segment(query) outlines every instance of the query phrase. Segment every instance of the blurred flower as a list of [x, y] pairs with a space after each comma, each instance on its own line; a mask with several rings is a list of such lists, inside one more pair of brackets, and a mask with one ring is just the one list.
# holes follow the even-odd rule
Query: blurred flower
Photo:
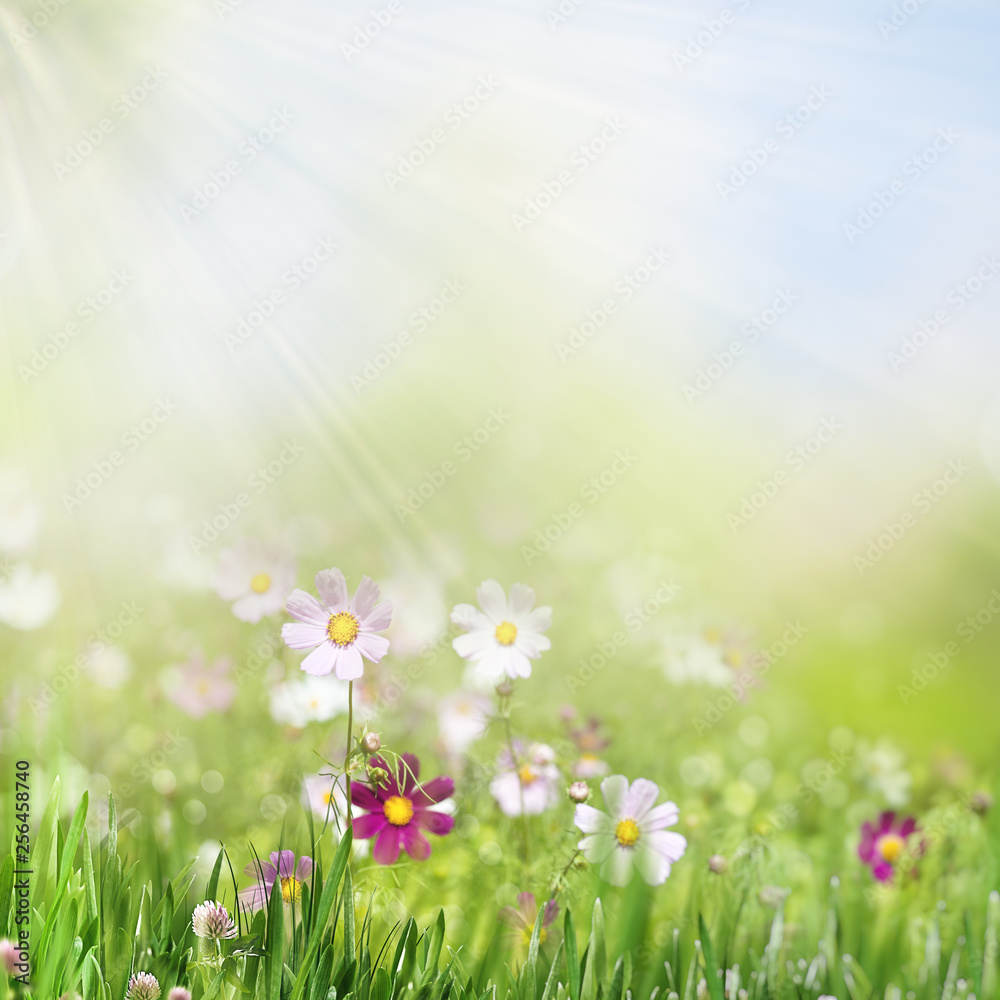
[[578, 803], [583, 803], [588, 801], [591, 795], [591, 790], [588, 784], [584, 781], [575, 781], [568, 786], [567, 794], [571, 801]]
[[145, 972], [133, 974], [129, 979], [126, 1000], [157, 1000], [161, 994], [159, 983], [153, 975]]
[[714, 854], [708, 860], [708, 866], [713, 873], [720, 874], [724, 873], [728, 867], [728, 862], [724, 855]]
[[240, 902], [256, 911], [266, 907], [273, 886], [277, 884], [280, 889], [285, 905], [300, 901], [302, 884], [313, 871], [313, 860], [307, 856], [303, 856], [296, 862], [294, 852], [289, 849], [278, 852], [270, 852], [269, 861], [254, 860], [245, 867], [244, 874], [256, 878], [255, 884], [239, 891]]
[[772, 885], [765, 885], [759, 890], [758, 897], [758, 901], [762, 906], [773, 909], [777, 909], [784, 901], [790, 892], [790, 889]]
[[978, 814], [983, 815], [994, 805], [994, 797], [988, 791], [982, 790], [974, 792], [971, 797], [970, 802], [972, 809]]
[[664, 671], [670, 681], [677, 684], [692, 683], [723, 687], [732, 683], [737, 671], [744, 670], [749, 662], [743, 644], [731, 634], [713, 628], [674, 636], [666, 641]]
[[332, 821], [339, 826], [339, 821], [346, 813], [347, 800], [345, 790], [345, 781], [342, 775], [336, 778], [329, 775], [310, 775], [303, 778], [303, 794], [304, 804], [308, 806], [316, 817], [324, 822]]
[[535, 598], [534, 590], [524, 584], [516, 583], [511, 586], [509, 601], [500, 584], [494, 580], [486, 580], [476, 589], [481, 611], [469, 604], [456, 605], [451, 614], [451, 621], [468, 631], [453, 640], [452, 646], [460, 656], [475, 663], [480, 677], [495, 684], [505, 678], [529, 677], [531, 673], [530, 659], [537, 658], [552, 645], [542, 633], [551, 626], [552, 608], [545, 606], [533, 609]]
[[236, 937], [236, 926], [224, 905], [216, 901], [206, 901], [194, 908], [192, 919], [192, 928], [197, 937], [205, 939], [216, 940]]
[[858, 848], [858, 856], [863, 863], [871, 867], [874, 878], [882, 882], [890, 881], [894, 873], [894, 866], [900, 859], [907, 847], [907, 839], [917, 830], [915, 819], [911, 817], [900, 820], [893, 811], [882, 812], [877, 824], [866, 822], [861, 827], [861, 841]]
[[413, 754], [403, 754], [395, 769], [381, 758], [372, 758], [372, 764], [388, 773], [387, 781], [374, 787], [359, 783], [351, 783], [352, 804], [368, 812], [353, 819], [353, 834], [356, 839], [376, 838], [372, 853], [374, 860], [383, 865], [395, 864], [402, 847], [414, 860], [425, 860], [431, 854], [431, 847], [422, 830], [441, 836], [447, 835], [455, 825], [453, 817], [429, 807], [443, 803], [454, 794], [454, 781], [449, 777], [438, 777], [422, 785], [418, 784], [420, 762]]
[[857, 769], [869, 792], [882, 795], [889, 806], [896, 808], [904, 806], [909, 800], [912, 777], [904, 768], [905, 755], [888, 740], [882, 738], [870, 750], [867, 743], [860, 742]]
[[131, 674], [131, 660], [123, 650], [111, 644], [99, 644], [90, 648], [86, 660], [86, 672], [91, 681], [99, 686], [112, 690], [117, 690], [127, 681]]
[[177, 986], [177, 987], [172, 988], [168, 996], [168, 1000], [191, 1000], [191, 992], [185, 988]]
[[13, 976], [16, 972], [20, 972], [19, 967], [22, 961], [22, 955], [20, 949], [10, 940], [5, 938], [0, 941], [0, 967], [2, 967], [8, 976]]
[[639, 778], [630, 784], [624, 775], [613, 775], [602, 780], [601, 789], [608, 813], [585, 804], [576, 806], [574, 822], [586, 835], [577, 845], [587, 860], [600, 866], [599, 875], [612, 885], [623, 886], [630, 882], [634, 867], [648, 885], [661, 885], [669, 875], [672, 865], [684, 855], [688, 843], [682, 835], [664, 829], [675, 824], [679, 817], [678, 807], [671, 801], [654, 807], [659, 794], [659, 787], [649, 779]]
[[575, 778], [588, 779], [604, 776], [610, 770], [609, 765], [592, 753], [585, 753], [570, 765], [570, 772]]
[[[517, 895], [517, 906], [506, 906], [500, 909], [497, 918], [514, 929], [513, 937], [519, 943], [525, 945], [529, 944], [537, 917], [538, 907], [534, 893], [524, 892]], [[545, 941], [548, 929], [556, 919], [560, 909], [555, 900], [551, 899], [545, 904], [539, 938], [540, 943]]]
[[270, 712], [275, 721], [301, 729], [309, 723], [327, 721], [348, 711], [348, 693], [347, 686], [334, 678], [310, 676], [276, 685], [270, 692]]
[[213, 579], [213, 586], [220, 598], [227, 601], [233, 601], [232, 614], [243, 622], [257, 623], [262, 617], [282, 611], [287, 596], [294, 585], [296, 573], [294, 560], [286, 550], [277, 546], [266, 545], [254, 539], [241, 539], [236, 545], [220, 553], [218, 566]]
[[512, 754], [509, 748], [502, 751], [498, 759], [498, 774], [490, 783], [489, 787], [502, 812], [508, 816], [531, 815], [540, 813], [558, 804], [559, 798], [560, 773], [554, 762], [555, 754], [551, 747], [545, 744], [534, 744], [525, 752], [522, 744], [515, 741]]
[[225, 712], [231, 705], [237, 693], [236, 685], [229, 675], [232, 667], [231, 659], [224, 657], [219, 658], [209, 668], [202, 653], [198, 651], [182, 668], [174, 668], [168, 673], [167, 696], [172, 702], [194, 718], [202, 718], [211, 711]]
[[377, 664], [389, 649], [389, 640], [374, 633], [389, 628], [393, 608], [389, 600], [378, 603], [379, 587], [369, 577], [363, 577], [353, 599], [349, 603], [345, 577], [338, 568], [318, 572], [314, 584], [324, 604], [302, 590], [294, 590], [286, 601], [288, 612], [298, 621], [282, 625], [282, 637], [289, 647], [295, 649], [315, 648], [302, 662], [301, 669], [312, 675], [326, 675], [332, 672], [341, 680], [355, 680], [363, 675], [362, 656]]
[[41, 517], [39, 508], [32, 498], [27, 478], [21, 470], [9, 467], [0, 469], [0, 550], [13, 554], [22, 552], [31, 546], [37, 538]]
[[440, 739], [450, 754], [460, 754], [483, 735], [487, 727], [492, 706], [490, 700], [483, 695], [457, 691], [439, 701], [437, 713]]
[[414, 573], [410, 574], [397, 574], [384, 581], [382, 592], [395, 609], [391, 631], [391, 641], [395, 651], [405, 656], [416, 655], [438, 642], [447, 627], [448, 615], [443, 591], [439, 577], [429, 573]]
[[16, 565], [7, 578], [0, 578], [0, 621], [15, 629], [27, 631], [39, 628], [48, 622], [61, 604], [61, 597], [55, 577], [47, 571], [34, 572], [28, 565]]
[[585, 725], [570, 730], [569, 735], [581, 755], [570, 767], [570, 772], [574, 777], [585, 779], [600, 777], [608, 773], [609, 765], [599, 757], [598, 752], [608, 747], [612, 741], [600, 733], [601, 723], [597, 717], [591, 717]]

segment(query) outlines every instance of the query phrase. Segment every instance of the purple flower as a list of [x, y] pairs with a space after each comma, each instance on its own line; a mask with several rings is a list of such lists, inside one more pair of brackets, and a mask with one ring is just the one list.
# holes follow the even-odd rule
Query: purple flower
[[[538, 907], [534, 893], [524, 892], [517, 896], [517, 907], [509, 906], [503, 907], [498, 914], [498, 919], [511, 926], [514, 930], [513, 937], [517, 943], [527, 945], [530, 941], [538, 911]], [[551, 899], [545, 904], [539, 939], [540, 943], [545, 941], [548, 929], [557, 917], [560, 909], [555, 900]]]
[[282, 625], [282, 638], [289, 647], [295, 649], [314, 649], [301, 664], [302, 671], [315, 675], [326, 675], [332, 672], [341, 680], [355, 680], [363, 675], [362, 656], [377, 664], [388, 650], [389, 640], [374, 633], [389, 628], [393, 608], [388, 600], [378, 603], [379, 587], [369, 577], [363, 577], [353, 599], [349, 599], [344, 575], [338, 568], [318, 572], [315, 578], [315, 585], [323, 603], [304, 591], [296, 589], [289, 596], [286, 603], [288, 612], [298, 621]]
[[312, 859], [303, 855], [296, 864], [294, 852], [289, 850], [271, 853], [267, 862], [256, 860], [247, 865], [244, 870], [245, 874], [258, 880], [254, 885], [239, 891], [239, 898], [242, 903], [254, 910], [266, 908], [273, 885], [278, 884], [285, 903], [298, 902], [301, 896], [302, 883], [312, 874], [313, 864]]
[[882, 813], [876, 825], [866, 822], [862, 825], [858, 854], [863, 863], [871, 867], [875, 879], [881, 882], [888, 882], [893, 878], [894, 866], [906, 849], [907, 840], [916, 830], [916, 820], [912, 817], [899, 820], [894, 812], [888, 811]]
[[126, 1000], [157, 1000], [161, 994], [160, 986], [156, 978], [151, 973], [141, 972], [130, 976]]
[[193, 718], [202, 718], [211, 711], [225, 712], [229, 709], [237, 693], [236, 685], [230, 678], [232, 664], [228, 658], [223, 657], [216, 660], [211, 666], [207, 665], [204, 655], [200, 652], [193, 655], [185, 666], [176, 670], [167, 690], [167, 698]]
[[13, 976], [23, 961], [21, 952], [17, 945], [7, 938], [0, 940], [0, 965], [9, 976]]
[[388, 780], [376, 787], [354, 782], [351, 787], [352, 803], [368, 812], [353, 819], [353, 832], [355, 839], [377, 838], [371, 855], [379, 863], [387, 866], [396, 862], [402, 848], [415, 860], [426, 860], [432, 850], [423, 830], [442, 836], [449, 834], [455, 823], [451, 815], [429, 808], [450, 798], [454, 792], [454, 781], [449, 777], [438, 777], [422, 785], [418, 784], [419, 762], [413, 754], [403, 754], [397, 769], [392, 768], [382, 757], [372, 757], [368, 765], [383, 769], [388, 775]]

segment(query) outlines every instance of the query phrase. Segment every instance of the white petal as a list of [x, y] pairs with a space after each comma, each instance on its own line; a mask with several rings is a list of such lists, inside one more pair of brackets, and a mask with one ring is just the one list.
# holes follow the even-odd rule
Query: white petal
[[650, 810], [643, 819], [641, 824], [643, 831], [658, 831], [675, 824], [679, 817], [679, 811], [677, 805], [671, 800]]
[[622, 810], [629, 787], [628, 779], [623, 775], [611, 775], [602, 780], [601, 789], [609, 814], [616, 822], [625, 816]]
[[593, 864], [600, 864], [605, 861], [618, 845], [613, 834], [601, 833], [595, 833], [582, 838], [578, 843], [578, 847], [586, 859]]
[[336, 649], [336, 660], [334, 668], [336, 676], [341, 680], [348, 681], [360, 678], [363, 674], [363, 662], [361, 654], [355, 645]]
[[551, 642], [546, 636], [533, 634], [520, 631], [515, 641], [515, 647], [525, 655], [530, 658], [538, 658], [542, 652], [551, 648]]
[[282, 638], [286, 645], [293, 649], [302, 649], [311, 648], [326, 642], [326, 628], [312, 624], [297, 622], [283, 624], [281, 632]]
[[618, 846], [612, 852], [601, 866], [599, 873], [604, 880], [613, 885], [621, 887], [627, 885], [631, 879], [634, 865], [634, 849]]
[[337, 568], [317, 572], [315, 579], [317, 591], [324, 602], [334, 613], [348, 610], [348, 595], [346, 581], [341, 570]]
[[636, 853], [635, 862], [640, 875], [647, 884], [655, 886], [663, 883], [669, 875], [672, 863], [678, 860], [683, 856], [686, 846], [685, 837], [669, 831], [649, 834], [642, 834], [634, 849]]
[[584, 804], [577, 804], [574, 816], [574, 824], [585, 833], [613, 833], [614, 821], [606, 814], [594, 807]]
[[496, 626], [477, 608], [470, 604], [459, 604], [451, 612], [450, 619], [453, 623], [469, 630], [492, 629]]
[[456, 637], [452, 644], [456, 653], [464, 659], [478, 658], [492, 648], [496, 648], [497, 644], [493, 632], [473, 631]]
[[551, 627], [552, 621], [552, 608], [549, 606], [542, 606], [534, 610], [524, 621], [524, 626], [525, 630], [533, 633], [541, 633], [546, 631]]
[[488, 580], [483, 582], [477, 590], [477, 599], [483, 611], [495, 626], [505, 620], [507, 612], [507, 601], [502, 586], [496, 580]]
[[632, 784], [624, 800], [623, 807], [623, 814], [640, 822], [654, 805], [659, 795], [659, 787], [649, 779], [637, 778]]
[[524, 584], [516, 583], [511, 586], [507, 608], [512, 620], [529, 616], [535, 602], [535, 594], [532, 588]]
[[309, 674], [317, 676], [327, 675], [333, 670], [336, 660], [336, 648], [332, 643], [324, 641], [302, 661], [301, 669]]

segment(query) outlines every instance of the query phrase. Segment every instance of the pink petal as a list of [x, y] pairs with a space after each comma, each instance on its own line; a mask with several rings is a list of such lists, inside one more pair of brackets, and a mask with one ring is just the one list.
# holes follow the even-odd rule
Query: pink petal
[[439, 803], [450, 797], [454, 794], [454, 782], [450, 777], [442, 776], [434, 779], [413, 790], [410, 796], [416, 808], [420, 808]]
[[910, 836], [916, 828], [916, 820], [912, 817], [908, 817], [902, 824], [899, 830], [900, 836], [905, 837], [903, 838]]
[[881, 882], [891, 881], [893, 873], [892, 865], [887, 861], [883, 861], [873, 867], [873, 874], [876, 879]]
[[244, 867], [244, 874], [257, 879], [268, 885], [274, 882], [277, 877], [277, 870], [274, 865], [267, 861], [262, 861], [254, 860]]
[[623, 815], [641, 821], [653, 806], [659, 795], [659, 788], [654, 782], [644, 778], [637, 778], [633, 782], [623, 801]]
[[330, 642], [324, 641], [302, 661], [301, 669], [307, 673], [316, 676], [329, 675], [337, 663], [337, 648]]
[[285, 850], [278, 852], [271, 852], [270, 857], [270, 863], [276, 867], [278, 876], [282, 878], [291, 877], [294, 873], [295, 856], [293, 851], [289, 850]]
[[477, 599], [482, 610], [495, 626], [505, 620], [507, 613], [507, 601], [502, 586], [495, 580], [488, 580], [483, 582], [477, 590]]
[[441, 836], [447, 835], [453, 829], [455, 821], [451, 815], [433, 810], [417, 809], [414, 813], [412, 822], [431, 833]]
[[372, 856], [376, 862], [385, 865], [390, 865], [395, 863], [399, 856], [400, 850], [400, 828], [387, 823], [376, 841], [372, 852]]
[[403, 791], [402, 794], [408, 796], [418, 781], [420, 768], [419, 759], [414, 755], [410, 753], [403, 753], [401, 757], [398, 774], [398, 780]]
[[679, 817], [679, 811], [676, 804], [668, 801], [650, 810], [646, 815], [642, 824], [644, 830], [651, 832], [660, 830], [675, 824]]
[[326, 641], [326, 626], [318, 626], [312, 623], [297, 623], [286, 623], [282, 625], [281, 635], [286, 645], [293, 649], [301, 649], [312, 648]]
[[381, 813], [384, 804], [379, 800], [373, 790], [366, 785], [352, 780], [351, 787], [351, 799], [353, 804], [361, 808]]
[[329, 610], [322, 605], [311, 595], [300, 589], [292, 590], [287, 598], [285, 604], [288, 613], [299, 621], [323, 627], [325, 629], [331, 615]]
[[392, 613], [392, 602], [387, 600], [380, 603], [366, 614], [359, 616], [361, 629], [365, 631], [376, 632], [388, 628], [391, 623]]
[[323, 570], [316, 574], [315, 583], [318, 593], [332, 613], [336, 613], [348, 610], [348, 595], [345, 577], [341, 570], [337, 568], [327, 570]]
[[374, 812], [359, 816], [353, 817], [353, 833], [355, 839], [368, 839], [378, 835], [388, 822], [381, 812]]
[[339, 680], [348, 681], [358, 679], [363, 675], [363, 664], [361, 654], [355, 645], [343, 648], [331, 647], [334, 651], [334, 669]]
[[354, 641], [354, 645], [362, 656], [368, 659], [373, 663], [378, 663], [388, 650], [390, 642], [385, 637], [365, 632], [361, 632]]
[[426, 860], [431, 852], [431, 847], [429, 842], [417, 826], [412, 823], [404, 827], [399, 828], [402, 846], [413, 859], [420, 861]]
[[537, 911], [537, 907], [535, 895], [530, 890], [519, 894], [516, 898], [519, 909], [525, 914], [535, 914]]
[[299, 860], [295, 873], [295, 878], [300, 881], [305, 881], [311, 875], [313, 868], [313, 864], [312, 859], [306, 856], [302, 856]]
[[380, 591], [379, 586], [369, 577], [363, 576], [353, 599], [350, 604], [350, 612], [359, 619], [363, 619], [371, 611], [378, 599]]

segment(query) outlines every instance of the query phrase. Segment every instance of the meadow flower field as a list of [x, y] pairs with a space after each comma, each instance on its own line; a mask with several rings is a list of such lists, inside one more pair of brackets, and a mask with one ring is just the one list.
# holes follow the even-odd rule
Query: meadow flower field
[[0, 0], [0, 1000], [1000, 1000], [1000, 674], [1000, 342], [997, 338], [996, 55], [1000, 13], [991, 3], [614, 0]]

